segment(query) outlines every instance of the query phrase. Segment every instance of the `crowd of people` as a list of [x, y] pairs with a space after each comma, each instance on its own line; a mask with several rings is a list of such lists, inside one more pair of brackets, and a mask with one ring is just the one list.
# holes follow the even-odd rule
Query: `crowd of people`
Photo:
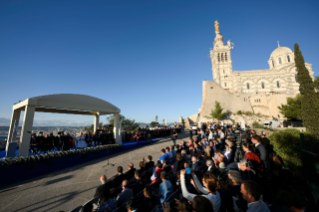
[[172, 134], [174, 130], [179, 133], [181, 132], [182, 128], [180, 127], [161, 127], [163, 128], [149, 129], [143, 129], [139, 128], [137, 133], [132, 131], [132, 132], [124, 130], [122, 134], [122, 136], [123, 142], [136, 141], [150, 140], [151, 138], [155, 138], [164, 137]]
[[224, 126], [220, 123], [203, 123], [199, 129], [190, 130], [190, 140], [174, 145], [178, 134], [171, 133], [173, 145], [161, 150], [161, 155], [155, 163], [151, 155], [140, 161], [139, 168], [135, 168], [133, 163], [128, 163], [128, 169], [125, 173], [122, 166], [117, 167], [117, 174], [109, 180], [104, 174], [100, 179], [101, 185], [97, 187], [94, 197], [99, 197], [98, 205], [86, 204], [83, 211], [96, 211], [100, 212], [107, 211], [112, 211], [120, 207], [117, 211], [140, 212], [160, 211], [169, 212], [214, 212], [247, 211], [251, 212], [286, 211], [307, 211], [295, 194], [283, 191], [278, 193], [276, 205], [272, 203], [272, 195], [270, 187], [271, 172], [273, 165], [269, 159], [271, 148], [269, 141], [265, 134], [257, 135], [255, 131], [241, 131], [238, 125]]
[[[33, 154], [43, 153], [53, 151], [62, 151], [69, 150], [76, 147], [78, 148], [82, 148], [101, 145], [111, 144], [115, 143], [114, 135], [111, 130], [106, 130], [102, 127], [98, 127], [96, 132], [92, 134], [88, 130], [84, 135], [82, 131], [77, 137], [72, 137], [69, 133], [65, 134], [63, 130], [56, 135], [51, 132], [50, 134], [46, 134], [44, 135], [41, 131], [37, 136], [35, 133], [31, 134], [31, 138], [29, 152]], [[156, 129], [145, 129], [139, 128], [137, 132], [128, 132], [124, 129], [122, 133], [122, 138], [124, 142], [133, 141], [143, 141], [147, 140], [151, 142], [153, 138], [157, 138], [166, 136], [171, 134], [174, 132], [181, 132], [181, 128], [177, 127], [164, 127]]]
[[114, 136], [112, 131], [107, 131], [99, 127], [92, 135], [90, 131], [87, 131], [85, 135], [81, 132], [78, 136], [72, 137], [69, 133], [65, 134], [63, 130], [56, 135], [52, 133], [44, 135], [42, 131], [37, 135], [34, 133], [31, 134], [31, 138], [29, 152], [32, 154], [37, 154], [41, 152], [60, 151], [70, 150], [72, 148], [82, 148], [94, 146], [110, 144], [115, 143]]

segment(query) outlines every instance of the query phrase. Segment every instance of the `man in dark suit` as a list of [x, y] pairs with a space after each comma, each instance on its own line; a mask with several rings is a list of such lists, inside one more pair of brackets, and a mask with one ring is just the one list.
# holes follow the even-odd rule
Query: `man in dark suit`
[[94, 197], [97, 197], [102, 195], [102, 193], [110, 187], [108, 183], [106, 182], [107, 178], [105, 175], [102, 175], [100, 178], [101, 185], [96, 188], [96, 193], [95, 191]]
[[142, 191], [145, 185], [145, 181], [141, 178], [141, 172], [138, 170], [135, 171], [135, 176], [134, 176], [136, 180], [134, 184], [129, 187], [133, 190], [134, 194], [135, 195], [141, 191]]
[[251, 140], [253, 144], [255, 144], [256, 153], [259, 157], [267, 171], [268, 168], [269, 170], [268, 158], [268, 154], [266, 149], [262, 143], [261, 144], [261, 140], [260, 136], [256, 135], [254, 135]]
[[129, 182], [127, 180], [123, 180], [122, 185], [122, 189], [123, 189], [121, 193], [117, 196], [117, 203], [118, 207], [124, 204], [125, 203], [134, 196], [133, 190], [128, 188], [128, 186]]
[[134, 168], [134, 164], [133, 163], [129, 163], [128, 167], [128, 171], [123, 175], [125, 175], [125, 179], [129, 180], [134, 177], [134, 174], [136, 169]]
[[144, 189], [143, 195], [144, 193], [144, 198], [141, 203], [139, 208], [138, 211], [143, 212], [147, 212], [152, 211], [157, 204], [159, 204], [159, 202], [156, 197], [152, 194], [153, 192], [153, 190], [151, 186], [150, 185], [146, 185]]
[[99, 136], [98, 132], [94, 132], [93, 137], [93, 141], [95, 146], [98, 146], [100, 139], [99, 141]]
[[234, 206], [233, 201], [233, 196], [239, 199], [239, 200], [236, 201], [238, 207], [242, 209], [244, 211], [246, 211], [247, 207], [245, 202], [242, 197], [241, 190], [241, 184], [242, 180], [241, 175], [239, 172], [239, 171], [230, 170], [229, 172], [228, 170], [227, 178], [226, 189], [224, 194], [224, 198], [222, 200], [222, 204], [223, 210], [233, 211]]
[[200, 164], [198, 162], [196, 157], [194, 156], [192, 156], [191, 160], [192, 162], [191, 166], [192, 172], [193, 172], [198, 176], [199, 176], [201, 168]]
[[37, 150], [38, 152], [43, 150], [44, 139], [43, 132], [41, 132], [40, 131], [39, 136], [36, 137], [37, 145]]
[[154, 161], [152, 161], [152, 157], [150, 154], [147, 158], [146, 166], [145, 166], [147, 171], [148, 169], [149, 171], [149, 169], [154, 167]]
[[120, 165], [117, 169], [117, 174], [113, 181], [113, 185], [114, 183], [113, 187], [116, 187], [120, 185], [125, 178], [125, 175], [123, 173], [123, 167], [121, 166]]

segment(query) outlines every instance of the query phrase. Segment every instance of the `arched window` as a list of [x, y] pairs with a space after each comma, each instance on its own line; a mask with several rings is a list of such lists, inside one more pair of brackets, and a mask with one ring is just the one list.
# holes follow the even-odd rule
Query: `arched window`
[[272, 59], [272, 64], [274, 68], [274, 61]]
[[224, 83], [225, 87], [227, 87], [227, 83]]
[[220, 53], [218, 53], [218, 62], [220, 62]]
[[247, 88], [249, 91], [250, 87], [249, 83], [247, 83], [247, 84]]
[[288, 54], [287, 57], [288, 62], [290, 62], [290, 58]]
[[264, 89], [265, 88], [264, 83], [263, 81], [261, 84], [262, 89]]
[[281, 57], [279, 57], [279, 64], [282, 64]]
[[223, 74], [225, 74], [225, 70], [223, 70]]
[[225, 60], [227, 63], [227, 53], [225, 53]]
[[223, 63], [224, 59], [224, 55], [225, 54], [221, 53], [221, 60]]
[[280, 88], [280, 84], [278, 80], [277, 83], [277, 88]]

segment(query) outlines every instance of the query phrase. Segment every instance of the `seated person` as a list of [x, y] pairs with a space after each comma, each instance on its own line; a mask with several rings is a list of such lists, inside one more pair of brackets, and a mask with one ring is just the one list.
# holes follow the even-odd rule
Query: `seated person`
[[163, 150], [162, 148], [161, 153], [162, 154], [161, 157], [160, 156], [159, 160], [163, 165], [164, 160], [169, 160], [169, 157], [164, 148]]
[[190, 168], [188, 163], [184, 163], [184, 167], [186, 172], [186, 174], [191, 174], [192, 172], [191, 168]]
[[150, 154], [147, 158], [146, 167], [145, 165], [146, 170], [150, 170], [149, 169], [154, 167], [155, 163], [154, 165], [154, 161], [152, 161], [152, 157]]
[[101, 200], [100, 202], [102, 203], [97, 211], [98, 212], [102, 212], [115, 210], [117, 207], [117, 202], [116, 198], [110, 198], [110, 195], [109, 190], [104, 190], [101, 196]]
[[144, 194], [144, 199], [142, 200], [141, 205], [138, 210], [139, 211], [143, 212], [147, 212], [152, 211], [153, 208], [159, 203], [158, 201], [154, 195], [152, 195], [153, 191], [152, 186], [148, 185], [146, 185], [144, 189], [143, 196]]
[[107, 178], [105, 175], [102, 175], [100, 178], [101, 185], [96, 188], [96, 193], [95, 191], [94, 197], [96, 197], [101, 196], [104, 191], [105, 190], [109, 190], [109, 186], [110, 187], [108, 183], [106, 182]]
[[125, 179], [129, 180], [134, 177], [135, 170], [134, 165], [133, 163], [129, 163], [128, 168], [128, 170], [125, 174]]
[[117, 186], [121, 185], [122, 181], [125, 179], [125, 175], [123, 173], [123, 168], [122, 166], [118, 166], [117, 170], [117, 174], [114, 179], [113, 182], [113, 187], [117, 187]]
[[163, 170], [167, 173], [169, 173], [171, 170], [172, 169], [170, 164], [169, 164], [168, 160], [164, 160], [163, 165]]
[[151, 177], [151, 182], [152, 180], [151, 184], [155, 183], [157, 180], [160, 180], [160, 175], [162, 171], [163, 173], [162, 165], [159, 161], [154, 171], [152, 176]]
[[121, 193], [117, 196], [116, 201], [117, 199], [117, 206], [119, 207], [125, 203], [134, 196], [133, 190], [128, 188], [128, 183], [130, 183], [126, 180], [123, 180], [122, 185], [122, 189], [123, 189]]
[[134, 194], [135, 195], [141, 191], [142, 191], [145, 185], [145, 183], [143, 179], [141, 179], [141, 174], [140, 170], [136, 170], [135, 173], [135, 178], [136, 180], [134, 184], [129, 187], [133, 190]]
[[[221, 198], [219, 193], [216, 189], [216, 181], [217, 181], [216, 177], [212, 174], [208, 172], [203, 175], [203, 184], [202, 186], [195, 174], [193, 176], [193, 180], [191, 180], [191, 182], [195, 189], [199, 192], [203, 193], [203, 195], [202, 196], [207, 198], [211, 203], [213, 205], [214, 211], [219, 211], [219, 210], [221, 206]], [[183, 197], [184, 197], [190, 201], [194, 201], [193, 200], [196, 195], [188, 192], [186, 187], [185, 176], [185, 170], [181, 170], [181, 183], [182, 193]]]
[[163, 202], [168, 201], [168, 197], [173, 193], [173, 186], [171, 182], [167, 179], [167, 174], [164, 170], [162, 173], [161, 171], [161, 178], [162, 182], [159, 186], [158, 195], [160, 197], [161, 203], [165, 203]]
[[138, 208], [138, 204], [136, 200], [129, 200], [126, 204], [127, 211], [130, 212], [134, 212], [138, 210], [139, 212], [140, 210]]
[[140, 161], [139, 166], [140, 166], [140, 170], [138, 170], [142, 173], [145, 171], [147, 171], [146, 166], [146, 165], [145, 161], [141, 160], [143, 161]]

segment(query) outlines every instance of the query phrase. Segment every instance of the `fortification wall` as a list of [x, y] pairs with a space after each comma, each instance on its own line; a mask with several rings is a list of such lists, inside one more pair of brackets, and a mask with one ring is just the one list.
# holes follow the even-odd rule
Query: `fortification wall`
[[200, 121], [202, 121], [206, 120], [205, 116], [210, 116], [211, 110], [215, 109], [215, 101], [217, 101], [222, 105], [220, 106], [224, 109], [223, 112], [231, 111], [229, 112], [235, 113], [239, 110], [253, 112], [252, 108], [250, 104], [249, 99], [247, 94], [242, 94], [232, 93], [220, 87], [216, 82], [210, 81], [203, 81], [203, 94], [202, 105], [200, 111]]

